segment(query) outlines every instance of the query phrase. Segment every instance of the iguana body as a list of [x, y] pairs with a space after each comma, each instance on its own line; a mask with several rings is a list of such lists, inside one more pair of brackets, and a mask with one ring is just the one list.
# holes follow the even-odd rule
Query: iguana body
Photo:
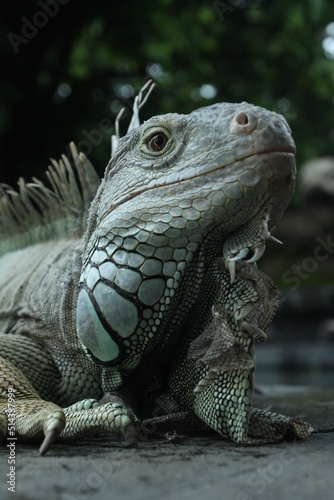
[[[46, 452], [55, 437], [69, 438], [106, 432], [133, 436], [140, 423], [154, 424], [157, 431], [210, 428], [238, 443], [276, 442], [289, 434], [305, 438], [312, 429], [302, 421], [251, 409], [254, 367], [254, 337], [263, 338], [277, 306], [276, 288], [251, 264], [262, 255], [269, 233], [279, 221], [293, 193], [295, 171], [294, 156], [295, 148], [288, 125], [281, 116], [248, 104], [217, 104], [186, 115], [171, 114], [152, 118], [139, 127], [136, 114], [140, 107], [137, 103], [130, 132], [119, 141], [100, 184], [88, 160], [72, 148], [81, 186], [82, 198], [70, 164], [66, 158], [49, 173], [54, 195], [41, 184], [27, 185], [20, 181], [20, 196], [4, 188], [1, 208], [3, 241], [0, 262], [0, 360], [1, 412], [0, 429], [3, 439], [7, 434], [7, 393], [9, 385], [15, 387], [16, 435], [25, 438], [47, 435], [41, 451]], [[87, 221], [86, 212], [92, 198]]]

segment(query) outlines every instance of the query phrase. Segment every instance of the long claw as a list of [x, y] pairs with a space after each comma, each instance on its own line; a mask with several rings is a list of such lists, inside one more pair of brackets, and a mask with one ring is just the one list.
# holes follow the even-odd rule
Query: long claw
[[235, 319], [240, 321], [241, 320], [245, 318], [253, 309], [254, 308], [254, 304], [252, 303], [247, 303], [241, 308], [243, 309], [238, 310], [236, 314], [235, 315]]
[[262, 243], [255, 247], [254, 256], [249, 259], [247, 259], [247, 262], [251, 262], [249, 263], [255, 262], [259, 259], [260, 259], [263, 254], [265, 250], [265, 243]]
[[52, 412], [48, 417], [45, 422], [44, 427], [44, 431], [45, 437], [39, 451], [40, 455], [44, 455], [48, 452], [52, 445], [55, 439], [60, 435], [63, 430], [65, 426], [65, 416], [63, 411], [60, 409]]
[[231, 284], [233, 284], [235, 279], [235, 262], [236, 261], [227, 259], [226, 262], [226, 267], [228, 270], [230, 274], [230, 280]]
[[261, 329], [245, 321], [243, 321], [240, 326], [243, 331], [253, 337], [258, 337], [259, 340], [264, 341], [266, 340], [267, 336]]
[[235, 272], [236, 265], [235, 267], [235, 262], [241, 260], [248, 254], [249, 250], [248, 248], [244, 248], [240, 250], [239, 250], [234, 256], [226, 259], [225, 262], [226, 267], [229, 271], [231, 280], [231, 284], [233, 284], [235, 279], [236, 271]]
[[238, 251], [230, 260], [234, 260], [235, 261], [244, 259], [248, 253], [249, 252], [249, 248], [246, 247]]
[[52, 429], [48, 431], [44, 439], [42, 444], [39, 449], [39, 454], [42, 456], [46, 454], [49, 450], [54, 442], [58, 434], [58, 433], [57, 429]]

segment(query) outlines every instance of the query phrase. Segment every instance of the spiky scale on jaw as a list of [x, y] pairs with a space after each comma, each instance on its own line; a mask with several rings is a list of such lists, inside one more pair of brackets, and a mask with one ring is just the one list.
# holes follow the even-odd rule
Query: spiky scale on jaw
[[[275, 291], [271, 283], [249, 264], [237, 262], [242, 258], [252, 262], [262, 254], [265, 242], [280, 219], [292, 195], [294, 184], [294, 145], [286, 121], [278, 115], [248, 104], [217, 104], [186, 115], [171, 114], [152, 118], [139, 127], [138, 112], [145, 99], [137, 98], [130, 132], [121, 140], [116, 133], [111, 160], [90, 207], [87, 223], [85, 213], [96, 186], [96, 176], [86, 158], [72, 149], [83, 192], [81, 196], [69, 160], [65, 158], [51, 172], [52, 192], [37, 182], [33, 186], [20, 183], [21, 198], [4, 188], [0, 208], [0, 230], [12, 240], [3, 244], [0, 302], [1, 350], [6, 362], [18, 368], [34, 385], [28, 396], [39, 409], [33, 420], [26, 416], [26, 436], [30, 435], [37, 419], [36, 435], [44, 428], [47, 436], [41, 452], [46, 452], [55, 437], [66, 438], [103, 432], [134, 435], [134, 423], [153, 422], [159, 428], [191, 430], [209, 426], [225, 437], [240, 443], [275, 442], [291, 431], [302, 437], [310, 433], [309, 425], [251, 409], [254, 365], [254, 337], [264, 338], [276, 306]], [[61, 409], [55, 405], [72, 405], [85, 398], [100, 398], [104, 396], [99, 407]], [[13, 348], [13, 339], [22, 340], [25, 349]], [[232, 283], [224, 264], [236, 271]], [[67, 421], [63, 432], [58, 417], [64, 414]], [[25, 207], [29, 207], [32, 216], [20, 219]], [[40, 367], [46, 365], [50, 373], [48, 378]], [[79, 238], [80, 229], [86, 229], [84, 240]], [[35, 200], [44, 213], [36, 211]], [[49, 390], [50, 376], [55, 383]], [[54, 403], [40, 400], [41, 395]], [[23, 249], [13, 251], [15, 244]]]

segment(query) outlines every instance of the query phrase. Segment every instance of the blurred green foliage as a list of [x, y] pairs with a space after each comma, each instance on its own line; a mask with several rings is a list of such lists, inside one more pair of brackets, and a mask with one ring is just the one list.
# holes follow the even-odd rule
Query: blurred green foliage
[[[32, 175], [42, 176], [51, 156], [58, 158], [65, 150], [70, 140], [83, 141], [100, 127], [102, 140], [89, 148], [82, 142], [101, 175], [109, 159], [112, 128], [102, 130], [99, 124], [106, 118], [114, 119], [121, 107], [130, 109], [135, 93], [148, 78], [153, 78], [158, 85], [142, 114], [143, 119], [166, 112], [187, 113], [198, 107], [221, 101], [249, 101], [284, 114], [292, 127], [298, 150], [298, 163], [315, 156], [332, 154], [334, 141], [333, 108], [334, 84], [334, 52], [330, 49], [334, 42], [334, 3], [330, 0], [266, 0], [200, 1], [154, 0], [112, 2], [105, 0], [89, 2], [48, 0], [5, 2], [2, 8], [0, 47], [3, 70], [0, 111], [1, 157], [0, 181], [14, 184], [20, 174], [29, 179]], [[26, 23], [40, 24], [33, 36], [24, 38]], [[120, 127], [124, 134], [130, 112]], [[45, 14], [45, 6], [52, 10], [57, 11], [52, 15]], [[37, 12], [44, 12], [46, 20], [41, 17]]]

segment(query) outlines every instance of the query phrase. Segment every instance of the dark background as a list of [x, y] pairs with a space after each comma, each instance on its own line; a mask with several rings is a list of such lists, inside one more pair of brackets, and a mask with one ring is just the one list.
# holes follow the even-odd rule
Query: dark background
[[[142, 119], [167, 112], [187, 113], [201, 106], [223, 101], [239, 102], [245, 100], [284, 114], [292, 128], [297, 147], [297, 166], [300, 172], [305, 161], [315, 157], [333, 155], [334, 139], [334, 2], [330, 0], [236, 0], [226, 1], [162, 0], [81, 2], [77, 0], [14, 1], [2, 4], [0, 43], [2, 74], [0, 92], [0, 182], [15, 185], [20, 175], [30, 180], [33, 175], [43, 179], [50, 157], [58, 159], [67, 149], [69, 141], [74, 140], [89, 157], [101, 176], [110, 156], [110, 137], [114, 130], [113, 123], [118, 112], [124, 105], [127, 111], [121, 123], [121, 132], [125, 133], [134, 96], [147, 79], [152, 78], [158, 84], [142, 113]], [[299, 278], [291, 268], [313, 255], [319, 235], [326, 239], [333, 231], [334, 196], [325, 211], [312, 204], [303, 205], [297, 184], [297, 193], [276, 235], [287, 243], [283, 248], [270, 243], [262, 265], [279, 284], [289, 290], [300, 280], [301, 287], [334, 282], [333, 256], [329, 253], [327, 259]]]
[[[0, 43], [2, 72], [0, 125], [1, 139], [1, 181], [15, 183], [19, 175], [24, 174], [27, 178], [46, 169], [50, 156], [59, 157], [71, 139], [78, 142], [84, 138], [82, 131], [96, 129], [103, 118], [113, 118], [123, 104], [127, 106], [146, 78], [152, 77], [158, 85], [143, 113], [143, 118], [167, 112], [186, 112], [213, 102], [246, 100], [284, 114], [291, 125], [298, 148], [298, 163], [315, 156], [332, 154], [334, 142], [333, 104], [334, 92], [334, 60], [327, 57], [321, 44], [328, 35], [325, 28], [334, 20], [334, 3], [329, 0], [279, 0], [234, 0], [230, 2], [159, 0], [81, 2], [77, 0], [45, 1], [15, 1], [2, 4]], [[110, 133], [105, 133], [103, 145], [92, 149], [90, 156], [101, 173], [108, 160]], [[199, 90], [205, 84], [213, 85], [217, 93], [210, 98], [202, 97]], [[52, 15], [36, 15], [43, 12], [42, 3], [58, 13]], [[27, 20], [36, 25], [27, 29]]]

